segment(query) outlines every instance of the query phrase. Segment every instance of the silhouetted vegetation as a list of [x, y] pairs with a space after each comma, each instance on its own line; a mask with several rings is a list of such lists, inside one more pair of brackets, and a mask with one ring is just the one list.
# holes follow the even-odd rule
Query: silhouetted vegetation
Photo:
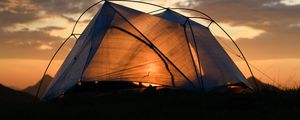
[[[32, 97], [13, 97], [10, 104], [2, 104], [0, 113], [3, 117], [27, 119], [55, 119], [59, 118], [68, 119], [147, 119], [193, 119], [197, 118], [198, 119], [249, 119], [254, 120], [265, 119], [281, 119], [279, 120], [297, 118], [300, 111], [300, 89], [283, 90], [275, 89], [270, 85], [271, 89], [264, 85], [264, 89], [258, 93], [254, 92], [240, 93], [202, 93], [180, 90], [169, 89], [165, 88], [153, 90], [156, 87], [148, 88], [143, 88], [130, 83], [130, 85], [135, 89], [115, 90], [115, 89], [111, 92], [92, 89], [87, 89], [83, 90], [83, 87], [79, 88], [75, 88], [62, 98], [50, 101], [41, 101], [37, 102], [32, 99]], [[4, 95], [6, 99], [13, 96], [5, 95], [6, 94], [11, 94], [14, 96], [23, 96], [18, 92], [4, 91], [1, 88], [1, 95]], [[106, 87], [109, 87], [111, 84], [107, 82]], [[1, 97], [0, 102], [3, 102], [3, 97]], [[119, 86], [124, 87], [120, 83]], [[31, 99], [32, 102], [28, 103]]]

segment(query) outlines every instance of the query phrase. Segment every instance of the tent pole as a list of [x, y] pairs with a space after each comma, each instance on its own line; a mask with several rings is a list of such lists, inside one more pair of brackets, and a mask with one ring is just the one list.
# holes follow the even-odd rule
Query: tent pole
[[75, 29], [79, 21], [84, 14], [89, 10], [98, 4], [104, 1], [105, 1], [107, 0], [102, 0], [100, 1], [95, 3], [89, 7], [79, 16], [74, 25], [72, 29], [71, 35], [72, 34], [74, 34]]
[[104, 0], [107, 2], [113, 1], [124, 2], [129, 2], [140, 3], [154, 6], [159, 7], [165, 9], [167, 9], [165, 7], [158, 5], [147, 2], [140, 1], [132, 0]]
[[212, 25], [213, 21], [211, 21], [207, 27], [208, 28]]
[[[196, 12], [201, 14], [207, 17], [208, 18], [210, 19], [208, 20], [213, 20], [210, 16], [200, 11], [192, 9], [184, 8], [168, 8], [172, 10], [178, 9], [181, 10], [187, 10]], [[196, 17], [199, 18], [204, 18], [202, 17]], [[177, 13], [178, 12], [174, 11], [175, 12]], [[193, 18], [192, 16], [191, 18]]]
[[72, 36], [73, 36], [77, 39], [74, 33], [76, 27], [79, 21], [84, 14], [90, 9], [100, 3], [104, 1], [105, 0], [101, 0], [101, 1], [95, 3], [88, 8], [79, 16], [74, 25], [72, 29], [72, 32], [71, 33], [59, 47], [54, 54], [50, 60], [44, 72], [40, 83], [39, 84], [37, 91], [35, 96], [38, 97], [39, 97], [40, 90], [43, 82], [44, 80], [45, 75], [49, 68], [53, 60], [57, 54], [64, 45], [71, 37]]
[[248, 62], [248, 61], [243, 53], [237, 44], [229, 34], [217, 23], [218, 22], [212, 21], [225, 33], [234, 44], [237, 48], [241, 54], [245, 62], [246, 63], [252, 77], [253, 77], [254, 83], [256, 87], [255, 87], [257, 92], [260, 92], [260, 88], [259, 87], [256, 79]]
[[43, 74], [42, 78], [40, 82], [35, 96], [38, 97], [39, 97], [40, 90], [44, 80], [46, 72], [47, 72], [52, 62], [57, 54], [64, 45], [71, 37], [73, 35], [69, 35], [59, 47], [51, 58]]
[[[199, 85], [199, 87], [200, 85], [202, 90], [202, 85], [200, 81], [201, 78], [202, 80], [202, 77], [199, 77], [199, 75], [196, 64], [195, 63], [195, 59], [192, 53], [191, 46], [189, 45], [189, 41], [188, 36], [186, 30], [186, 26], [187, 28], [186, 23], [190, 20], [187, 18], [186, 22], [183, 24], [184, 28], [185, 37], [187, 42], [188, 48], [189, 46], [189, 51], [191, 56], [193, 65], [194, 65], [195, 71], [197, 77], [197, 81]], [[198, 51], [197, 53], [197, 59], [198, 57]], [[196, 47], [196, 52], [197, 50], [197, 45]], [[194, 43], [195, 45], [197, 44], [195, 43]], [[199, 61], [199, 59], [197, 60]], [[199, 64], [201, 63], [197, 63]], [[199, 69], [201, 69], [200, 67]]]
[[201, 68], [203, 68], [201, 66], [201, 62], [198, 50], [196, 38], [195, 40], [195, 34], [194, 34], [192, 26], [189, 20], [187, 22], [191, 31], [192, 37], [195, 44], [196, 51], [198, 59], [198, 63], [199, 67], [198, 65], [199, 68], [200, 76], [202, 91], [205, 91], [204, 83], [202, 73], [203, 72]]

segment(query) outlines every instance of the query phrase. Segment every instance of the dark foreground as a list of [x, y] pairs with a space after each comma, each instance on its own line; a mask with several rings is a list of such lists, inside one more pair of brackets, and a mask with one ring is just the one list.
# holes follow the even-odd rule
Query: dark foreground
[[224, 119], [263, 120], [276, 119], [280, 120], [291, 119], [300, 119], [300, 91], [268, 92], [240, 94], [225, 94], [207, 93], [203, 94], [184, 91], [170, 90], [160, 90], [141, 93], [135, 92], [127, 92], [107, 94], [85, 93], [86, 92], [68, 95], [63, 98], [46, 102], [23, 101], [25, 102], [6, 101], [0, 103], [1, 107], [0, 112], [1, 118], [38, 119], [42, 120], [47, 119], [92, 119], [96, 118], [105, 120], [110, 119], [147, 119], [151, 120], [160, 119], [181, 119], [185, 120], [192, 119], [219, 119], [223, 120]]

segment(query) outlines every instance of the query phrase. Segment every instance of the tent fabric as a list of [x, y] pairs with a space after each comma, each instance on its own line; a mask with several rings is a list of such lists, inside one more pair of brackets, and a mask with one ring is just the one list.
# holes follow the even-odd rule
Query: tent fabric
[[245, 78], [221, 46], [207, 28], [193, 21], [189, 20], [177, 13], [168, 10], [155, 16], [109, 2], [105, 2], [102, 7], [86, 28], [77, 41], [52, 82], [47, 91], [43, 96], [44, 99], [52, 99], [64, 93], [79, 81], [124, 81], [141, 82], [157, 84], [183, 89], [200, 90], [204, 86], [207, 91], [220, 86], [225, 85], [229, 82], [240, 82], [249, 85]]
[[[203, 70], [203, 85], [208, 91], [218, 86], [221, 86], [228, 83], [235, 83], [242, 82], [246, 85], [251, 88], [251, 85], [247, 81], [245, 77], [234, 63], [226, 52], [211, 33], [208, 28], [193, 21], [177, 13], [170, 10], [167, 10], [162, 13], [155, 15], [163, 18], [180, 24], [184, 24], [188, 38], [194, 50], [196, 47], [198, 51], [198, 58], [196, 55], [195, 58], [200, 61], [196, 63], [200, 63]], [[195, 41], [191, 40], [195, 38]], [[199, 66], [197, 69], [199, 70]]]
[[[107, 80], [141, 81], [151, 83], [160, 84], [168, 86], [181, 86], [188, 85], [186, 78], [183, 77], [183, 75], [187, 77], [187, 79], [192, 81], [196, 80], [195, 75], [196, 72], [189, 69], [193, 67], [191, 58], [188, 53], [188, 49], [184, 35], [183, 28], [179, 25], [175, 23], [171, 23], [166, 20], [137, 11], [114, 4], [110, 4], [126, 18], [119, 15], [116, 15], [111, 25], [117, 27], [121, 28], [141, 39], [142, 40], [138, 40], [132, 36], [115, 28], [109, 29], [94, 58], [93, 61], [86, 70], [83, 81], [98, 80], [96, 81]], [[149, 48], [153, 45], [157, 47], [157, 49]], [[180, 71], [176, 70], [176, 66]], [[129, 25], [129, 22], [134, 25]], [[142, 34], [137, 31], [138, 29]], [[161, 54], [158, 52], [161, 51]]]

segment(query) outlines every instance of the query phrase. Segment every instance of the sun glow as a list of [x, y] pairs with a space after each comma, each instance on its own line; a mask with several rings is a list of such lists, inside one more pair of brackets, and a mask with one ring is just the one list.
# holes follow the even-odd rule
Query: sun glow
[[154, 64], [152, 63], [150, 64], [149, 64], [146, 70], [148, 73], [149, 74], [152, 72], [157, 72], [158, 67]]
[[162, 86], [162, 85], [151, 83], [147, 83], [137, 82], [133, 82], [134, 84], [139, 85], [146, 86], [147, 87], [151, 85], [152, 86]]
[[[242, 39], [240, 38], [252, 39], [264, 33], [266, 31], [259, 29], [254, 28], [247, 26], [233, 26], [229, 24], [225, 23], [220, 23], [223, 28], [228, 32], [228, 34], [232, 36], [233, 40]], [[215, 24], [213, 24], [210, 26], [210, 30], [215, 36], [219, 36], [223, 38], [228, 38], [226, 34]]]
[[[0, 80], [0, 84], [3, 84], [10, 87], [18, 89], [23, 89], [29, 86], [34, 84], [39, 80], [41, 79], [44, 71], [48, 62], [50, 61], [46, 60], [25, 59], [0, 59], [0, 67], [1, 65], [0, 74], [1, 78]], [[54, 76], [59, 67], [62, 63], [62, 60], [55, 60], [51, 65], [47, 73], [51, 76]]]
[[[255, 77], [263, 82], [273, 85], [283, 88], [296, 88], [300, 86], [300, 78], [299, 74], [300, 74], [299, 70], [300, 66], [300, 59], [270, 59], [268, 60], [250, 60], [249, 62], [251, 65], [251, 67]], [[235, 62], [239, 67], [246, 77], [250, 76], [249, 70], [246, 65], [244, 61]], [[260, 72], [258, 70], [259, 70], [265, 73], [264, 74], [269, 75], [267, 76], [264, 75]]]

